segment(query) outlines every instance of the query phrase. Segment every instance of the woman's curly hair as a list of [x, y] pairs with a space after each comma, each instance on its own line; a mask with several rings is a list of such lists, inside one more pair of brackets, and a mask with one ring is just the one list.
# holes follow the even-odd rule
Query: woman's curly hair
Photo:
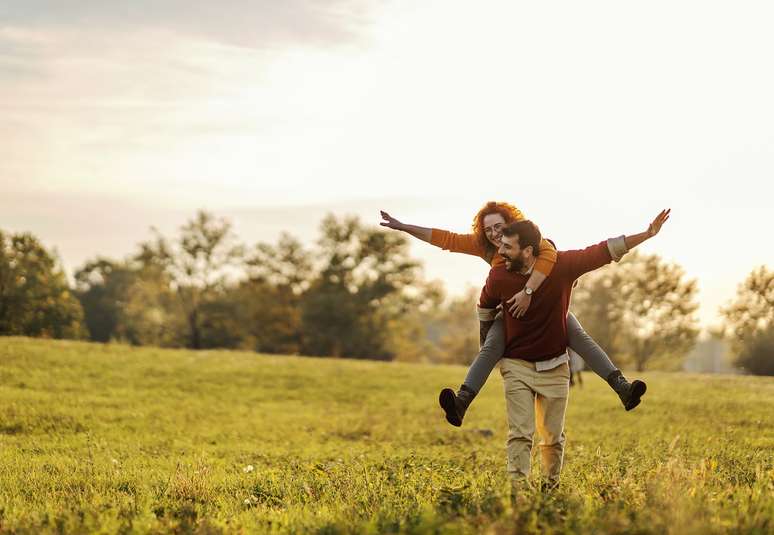
[[489, 201], [478, 211], [473, 220], [472, 229], [480, 244], [489, 256], [493, 256], [495, 252], [495, 248], [487, 238], [484, 231], [483, 220], [485, 216], [496, 213], [501, 215], [504, 219], [506, 224], [523, 219], [523, 215], [514, 205], [505, 202]]

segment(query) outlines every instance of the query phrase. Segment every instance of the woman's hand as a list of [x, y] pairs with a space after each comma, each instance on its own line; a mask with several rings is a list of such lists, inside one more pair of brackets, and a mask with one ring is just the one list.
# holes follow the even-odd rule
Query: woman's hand
[[381, 226], [405, 232], [417, 238], [429, 243], [432, 243], [432, 229], [403, 223], [382, 210], [380, 213], [383, 221], [379, 222]]
[[520, 318], [525, 314], [531, 303], [532, 296], [526, 294], [524, 289], [516, 294], [506, 302], [509, 306], [509, 311], [512, 316], [516, 318]]
[[381, 216], [384, 221], [380, 222], [380, 225], [386, 227], [397, 230], [403, 230], [404, 228], [403, 223], [389, 215], [386, 211], [380, 211]]

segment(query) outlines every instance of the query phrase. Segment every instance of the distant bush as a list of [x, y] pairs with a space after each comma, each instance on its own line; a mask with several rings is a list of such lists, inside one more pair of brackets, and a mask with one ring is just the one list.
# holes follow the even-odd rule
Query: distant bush
[[723, 333], [732, 345], [738, 356], [736, 364], [751, 373], [761, 375], [774, 375], [774, 271], [770, 271], [766, 266], [760, 266], [752, 271], [738, 288], [735, 300], [726, 307], [721, 308], [721, 313], [726, 321]]
[[737, 359], [736, 363], [747, 372], [757, 375], [763, 375], [774, 376], [774, 327], [766, 332], [756, 335], [747, 343]]
[[83, 312], [80, 304], [70, 291], [65, 275], [54, 258], [32, 234], [26, 233], [7, 235], [0, 230], [0, 335], [17, 335], [54, 338], [81, 338], [84, 331], [82, 326]]

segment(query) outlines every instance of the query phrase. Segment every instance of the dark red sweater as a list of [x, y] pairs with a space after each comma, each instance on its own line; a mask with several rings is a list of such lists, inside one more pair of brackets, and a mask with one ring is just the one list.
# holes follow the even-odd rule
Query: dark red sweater
[[508, 272], [503, 264], [491, 269], [479, 301], [479, 307], [491, 309], [502, 303], [504, 312], [506, 341], [504, 357], [520, 359], [533, 362], [547, 360], [559, 356], [567, 350], [567, 316], [573, 283], [581, 275], [610, 263], [612, 259], [606, 241], [582, 250], [559, 251], [554, 269], [533, 295], [530, 306], [524, 316], [517, 319], [507, 312], [506, 301], [524, 288], [529, 276], [514, 272]]

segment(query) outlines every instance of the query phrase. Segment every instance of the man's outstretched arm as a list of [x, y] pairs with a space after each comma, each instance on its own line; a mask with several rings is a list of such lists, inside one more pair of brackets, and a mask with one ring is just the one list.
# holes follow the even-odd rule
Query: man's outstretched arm
[[651, 223], [646, 231], [636, 234], [612, 238], [600, 244], [582, 250], [565, 252], [565, 259], [567, 267], [572, 278], [578, 278], [583, 274], [599, 268], [611, 261], [619, 261], [625, 253], [658, 234], [662, 226], [669, 218], [672, 209], [666, 209], [661, 211]]
[[658, 234], [662, 226], [669, 218], [672, 209], [666, 209], [661, 211], [659, 215], [652, 221], [646, 231], [632, 235], [622, 236], [625, 248], [625, 249], [618, 259], [611, 249], [611, 255], [615, 261], [619, 260], [621, 256], [630, 250]]

